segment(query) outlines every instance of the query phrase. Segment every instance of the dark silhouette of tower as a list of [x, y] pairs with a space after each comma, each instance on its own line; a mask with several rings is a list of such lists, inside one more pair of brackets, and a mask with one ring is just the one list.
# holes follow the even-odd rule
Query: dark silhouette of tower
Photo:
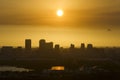
[[92, 49], [93, 47], [93, 45], [92, 44], [88, 44], [87, 47], [87, 49]]
[[71, 53], [74, 53], [75, 47], [74, 43], [73, 45], [72, 43], [70, 46], [70, 49], [69, 49]]
[[45, 39], [41, 39], [39, 42], [39, 49], [45, 49], [46, 42]]
[[48, 42], [50, 43], [46, 43], [45, 48], [48, 50], [52, 50], [53, 48], [53, 42]]
[[60, 49], [60, 45], [58, 44], [55, 45], [55, 50], [59, 50]]
[[31, 51], [31, 39], [26, 39], [25, 42], [25, 50], [30, 51]]
[[81, 43], [81, 49], [84, 50], [85, 48], [85, 44], [83, 43]]
[[55, 53], [59, 54], [60, 52], [60, 45], [58, 44], [56, 44], [54, 49]]

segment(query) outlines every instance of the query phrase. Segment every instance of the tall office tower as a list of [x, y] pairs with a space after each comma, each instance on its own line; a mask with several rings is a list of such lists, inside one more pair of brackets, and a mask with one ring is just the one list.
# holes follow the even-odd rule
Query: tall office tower
[[85, 49], [85, 44], [83, 43], [81, 43], [81, 49]]
[[30, 51], [31, 49], [31, 39], [26, 39], [25, 42], [25, 50]]
[[39, 42], [39, 48], [41, 49], [45, 49], [46, 43], [45, 39], [41, 39]]
[[92, 44], [88, 44], [87, 47], [87, 49], [92, 49], [93, 47], [93, 45]]

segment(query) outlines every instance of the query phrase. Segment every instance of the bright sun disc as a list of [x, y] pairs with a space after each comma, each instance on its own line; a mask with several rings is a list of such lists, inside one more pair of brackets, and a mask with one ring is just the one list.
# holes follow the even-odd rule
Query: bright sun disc
[[58, 16], [63, 16], [63, 10], [58, 10], [57, 13]]

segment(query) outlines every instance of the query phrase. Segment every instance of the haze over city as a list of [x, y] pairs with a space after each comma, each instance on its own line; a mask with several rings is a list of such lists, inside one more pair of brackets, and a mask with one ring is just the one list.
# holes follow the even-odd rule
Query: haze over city
[[0, 0], [0, 80], [120, 80], [120, 36], [119, 38], [120, 32], [120, 0]]
[[[24, 46], [24, 39], [28, 38], [32, 39], [33, 43], [32, 45], [35, 47], [39, 45], [38, 44], [39, 39], [45, 39], [49, 41], [53, 41], [54, 43], [59, 44], [64, 47], [67, 47], [72, 43], [78, 46], [82, 43], [87, 43], [85, 44], [91, 43], [95, 45], [93, 46], [104, 46], [102, 47], [111, 46], [120, 46], [119, 33], [120, 35], [120, 1], [118, 0], [99, 0], [101, 1], [95, 0], [35, 0], [37, 1], [31, 0], [0, 0], [0, 37], [1, 35], [0, 42], [0, 46], [10, 45], [11, 46]], [[64, 13], [61, 16], [61, 11], [59, 14], [58, 11], [60, 10]]]

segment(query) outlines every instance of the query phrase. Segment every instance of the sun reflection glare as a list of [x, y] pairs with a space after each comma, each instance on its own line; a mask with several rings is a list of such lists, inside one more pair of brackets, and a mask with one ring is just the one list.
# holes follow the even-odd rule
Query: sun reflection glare
[[66, 69], [63, 67], [65, 66], [54, 66], [50, 69], [53, 70], [57, 70], [58, 71]]

